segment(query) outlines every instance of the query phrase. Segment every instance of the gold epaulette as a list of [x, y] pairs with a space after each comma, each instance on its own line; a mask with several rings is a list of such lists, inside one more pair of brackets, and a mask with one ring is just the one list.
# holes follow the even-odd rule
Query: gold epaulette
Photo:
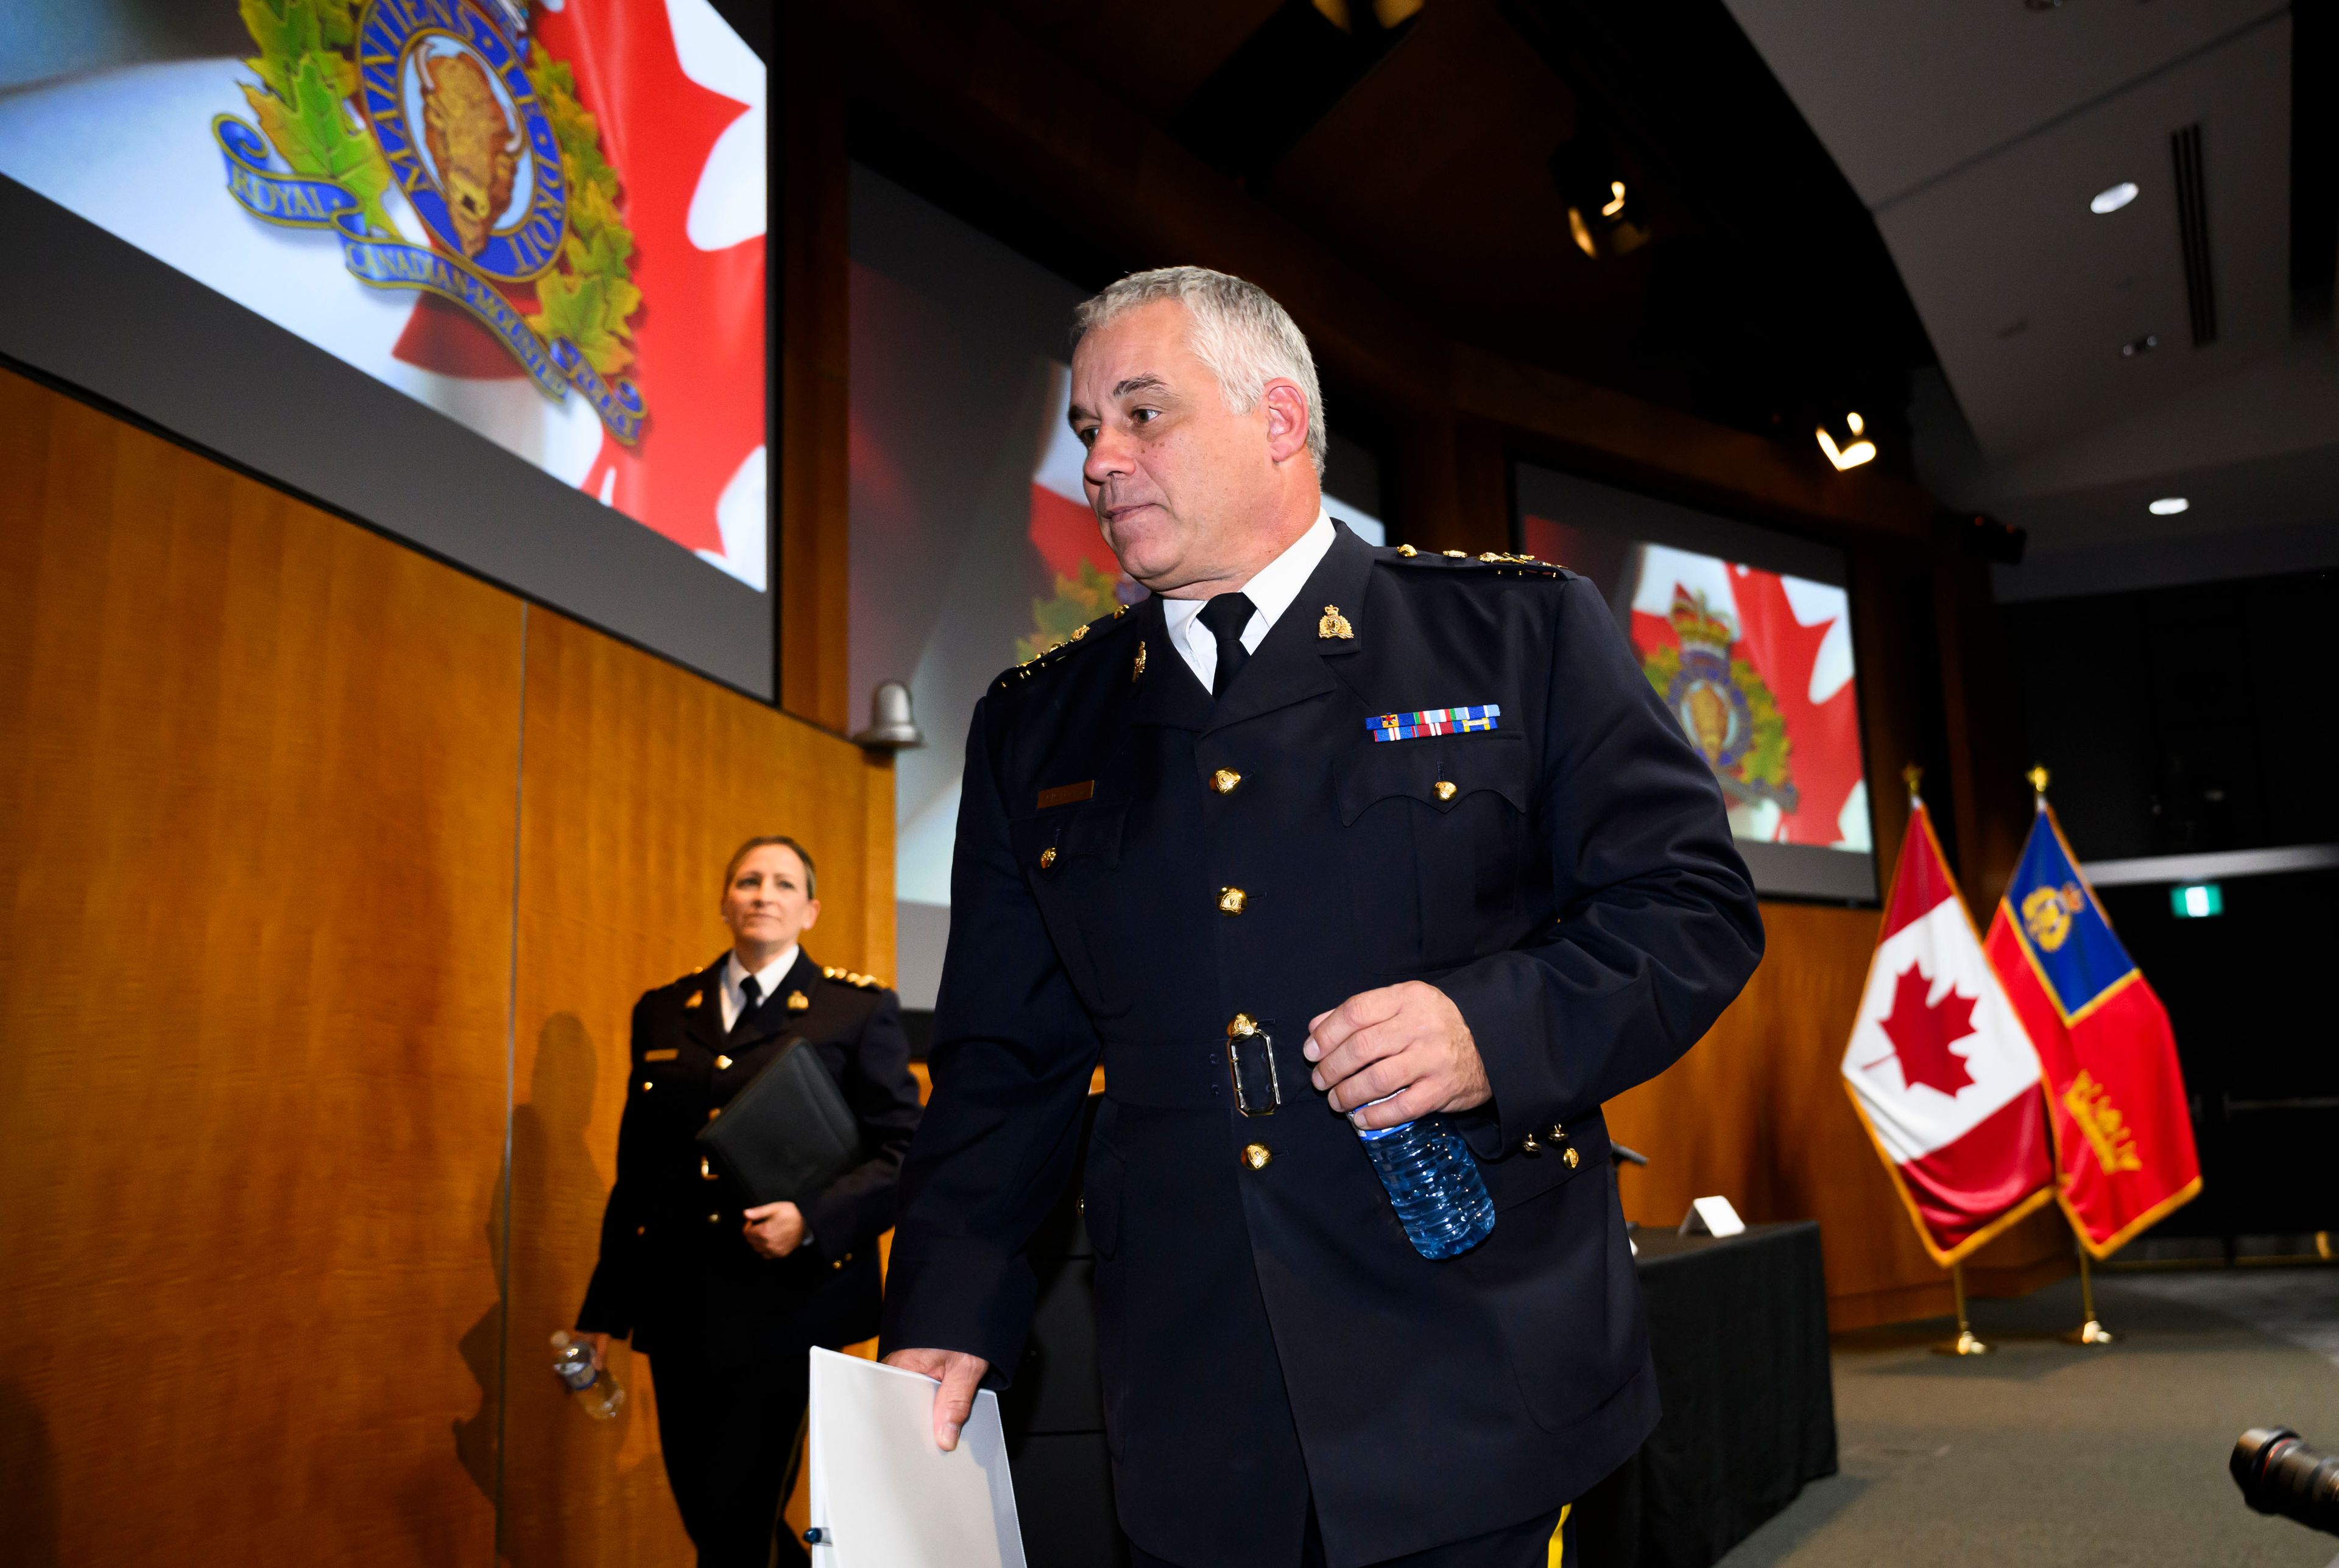
[[1455, 562], [1469, 567], [1493, 567], [1498, 576], [1554, 577], [1566, 570], [1563, 566], [1522, 554], [1487, 551], [1474, 555], [1457, 548], [1426, 553], [1407, 543], [1395, 547], [1396, 564], [1446, 566]]
[[823, 972], [826, 979], [863, 990], [874, 991], [888, 989], [883, 981], [877, 977], [847, 970], [837, 966], [824, 966]]
[[1127, 613], [1128, 606], [1119, 606], [1109, 615], [1074, 628], [1068, 637], [1053, 645], [1031, 659], [1004, 672], [996, 681], [994, 689], [1004, 690], [1012, 683], [1028, 678], [1034, 673], [1061, 661], [1099, 628], [1109, 625]]

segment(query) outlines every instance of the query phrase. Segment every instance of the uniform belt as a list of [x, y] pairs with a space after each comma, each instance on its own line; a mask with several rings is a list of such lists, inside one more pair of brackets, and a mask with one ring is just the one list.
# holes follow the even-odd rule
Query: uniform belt
[[[1200, 1039], [1108, 1042], [1102, 1056], [1106, 1094], [1129, 1104], [1177, 1109], [1233, 1108], [1237, 1103], [1229, 1039], [1204, 1037]], [[1279, 1029], [1268, 1022], [1262, 1032], [1231, 1043], [1242, 1060], [1247, 1102], [1256, 1112], [1273, 1104], [1273, 1090], [1278, 1086], [1284, 1106], [1314, 1097], [1308, 1080], [1309, 1065], [1299, 1052], [1306, 1037], [1304, 1022], [1296, 1029]], [[1270, 1074], [1263, 1045], [1270, 1042], [1274, 1059]]]

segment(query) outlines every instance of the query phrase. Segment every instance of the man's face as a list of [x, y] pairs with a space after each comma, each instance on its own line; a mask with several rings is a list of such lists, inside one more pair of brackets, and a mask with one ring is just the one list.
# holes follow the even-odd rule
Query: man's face
[[1266, 397], [1247, 415], [1229, 410], [1214, 375], [1189, 348], [1188, 311], [1176, 301], [1159, 301], [1130, 311], [1082, 336], [1073, 353], [1070, 419], [1088, 451], [1082, 477], [1107, 540], [1130, 575], [1159, 593], [1229, 577], [1253, 553], [1252, 533], [1262, 512], [1271, 507], [1276, 478], [1269, 428], [1277, 408]]

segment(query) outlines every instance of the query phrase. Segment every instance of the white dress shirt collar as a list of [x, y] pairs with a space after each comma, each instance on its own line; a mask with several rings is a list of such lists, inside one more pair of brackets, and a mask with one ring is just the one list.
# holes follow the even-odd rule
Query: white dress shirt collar
[[[1335, 541], [1336, 530], [1327, 512], [1320, 507], [1316, 521], [1296, 540], [1239, 589], [1251, 599], [1255, 611], [1240, 636], [1245, 650], [1255, 653], [1275, 623], [1288, 607]], [[1217, 644], [1212, 633], [1197, 619], [1208, 599], [1165, 598], [1163, 602], [1167, 635], [1207, 690], [1213, 685], [1217, 664]]]
[[[721, 1009], [724, 1031], [728, 1033], [744, 1009], [744, 993], [741, 982], [748, 974], [735, 952], [724, 962], [721, 978]], [[795, 963], [800, 954], [800, 945], [792, 943], [765, 967], [755, 972], [761, 998], [769, 999]]]

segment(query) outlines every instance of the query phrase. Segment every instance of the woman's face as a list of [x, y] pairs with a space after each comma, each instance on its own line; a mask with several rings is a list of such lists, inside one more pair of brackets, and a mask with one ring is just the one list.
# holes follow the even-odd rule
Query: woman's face
[[795, 941], [815, 923], [821, 904], [809, 896], [804, 865], [798, 855], [786, 845], [762, 845], [748, 853], [735, 871], [721, 904], [722, 918], [737, 940], [778, 948]]

